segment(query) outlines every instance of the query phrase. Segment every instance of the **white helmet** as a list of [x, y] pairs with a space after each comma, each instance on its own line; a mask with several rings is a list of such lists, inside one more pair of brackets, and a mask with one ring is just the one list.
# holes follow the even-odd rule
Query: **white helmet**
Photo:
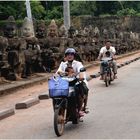
[[76, 52], [74, 48], [67, 48], [65, 52], [65, 54], [69, 54], [70, 53], [75, 54]]

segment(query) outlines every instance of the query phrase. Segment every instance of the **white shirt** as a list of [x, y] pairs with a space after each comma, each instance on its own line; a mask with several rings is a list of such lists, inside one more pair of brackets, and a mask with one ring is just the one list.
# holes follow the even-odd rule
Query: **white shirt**
[[112, 54], [110, 55], [114, 55], [116, 52], [115, 47], [110, 46], [109, 50], [106, 49], [106, 46], [105, 46], [101, 48], [100, 53], [101, 54], [103, 55], [103, 58], [106, 57], [106, 52], [108, 51]]
[[[81, 62], [74, 60], [73, 59], [72, 66], [74, 70], [74, 72], [77, 72], [75, 73], [80, 72], [80, 69], [84, 67], [83, 66]], [[65, 70], [67, 67], [68, 61], [64, 62], [61, 62], [61, 63], [57, 71], [65, 72]]]
[[[81, 72], [80, 71], [80, 69], [84, 67], [82, 63], [78, 61], [74, 60], [73, 59], [72, 66], [75, 73]], [[61, 62], [61, 63], [56, 73], [58, 73], [58, 71], [61, 72], [65, 72], [65, 70], [67, 67], [68, 61], [64, 62]], [[84, 80], [85, 78], [84, 82], [88, 85], [88, 83], [86, 79], [86, 74], [87, 73], [83, 72], [84, 76]]]

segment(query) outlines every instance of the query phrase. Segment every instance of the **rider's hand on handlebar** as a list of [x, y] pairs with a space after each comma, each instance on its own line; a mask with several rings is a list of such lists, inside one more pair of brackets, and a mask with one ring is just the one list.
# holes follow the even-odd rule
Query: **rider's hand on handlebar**
[[68, 73], [66, 72], [61, 72], [59, 75], [63, 77], [64, 76], [68, 76]]
[[79, 78], [79, 81], [83, 81], [85, 79], [83, 78]]
[[113, 55], [112, 60], [116, 60], [116, 56], [114, 56]]
[[68, 77], [75, 77], [76, 75], [76, 73], [70, 73], [69, 72]]

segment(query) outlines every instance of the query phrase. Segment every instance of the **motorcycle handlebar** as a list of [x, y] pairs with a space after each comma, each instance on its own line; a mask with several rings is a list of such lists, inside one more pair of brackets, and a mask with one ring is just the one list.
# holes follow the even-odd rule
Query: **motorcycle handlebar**
[[113, 58], [107, 58], [106, 59], [102, 59], [99, 61], [113, 61]]

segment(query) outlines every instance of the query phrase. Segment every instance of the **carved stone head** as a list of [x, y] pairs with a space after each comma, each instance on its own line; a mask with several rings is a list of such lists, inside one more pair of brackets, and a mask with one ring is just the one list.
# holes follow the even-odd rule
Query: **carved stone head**
[[53, 37], [58, 36], [58, 28], [55, 21], [56, 20], [52, 20], [49, 26], [48, 36], [49, 36]]
[[7, 23], [4, 29], [4, 35], [9, 38], [13, 38], [16, 34], [16, 29], [17, 29], [15, 20], [13, 16], [9, 16], [7, 20]]
[[68, 35], [68, 33], [66, 27], [63, 25], [62, 25], [59, 30], [59, 36], [62, 37], [67, 37]]
[[94, 32], [95, 36], [99, 36], [100, 32], [98, 27], [95, 27]]
[[44, 21], [42, 20], [38, 23], [36, 31], [36, 36], [39, 38], [44, 38], [46, 35], [46, 26]]
[[68, 29], [69, 37], [72, 38], [76, 35], [76, 28], [75, 30], [74, 26], [70, 26], [69, 31]]
[[22, 28], [22, 35], [25, 37], [30, 37], [34, 36], [34, 32], [33, 25], [30, 19], [26, 17], [25, 17]]

